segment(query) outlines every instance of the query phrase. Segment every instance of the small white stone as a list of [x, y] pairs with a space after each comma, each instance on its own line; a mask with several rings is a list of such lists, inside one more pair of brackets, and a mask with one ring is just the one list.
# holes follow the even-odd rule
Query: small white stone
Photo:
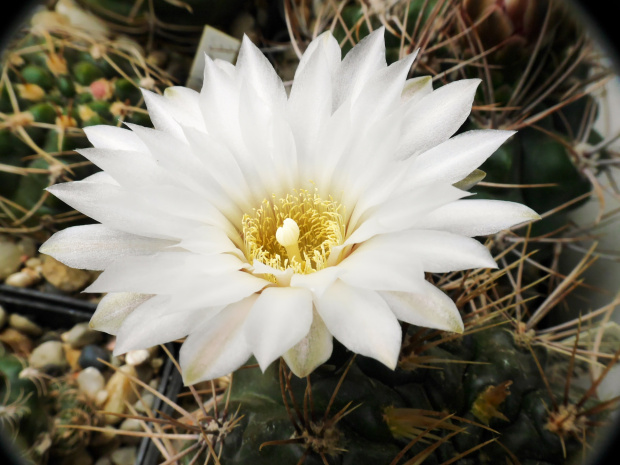
[[[119, 430], [129, 432], [144, 432], [141, 421], [137, 419], [132, 418], [128, 418], [123, 421], [119, 426]], [[137, 436], [125, 435], [120, 434], [122, 443], [131, 445], [138, 444], [142, 438]]]
[[148, 408], [149, 411], [154, 404], [155, 398], [154, 394], [148, 393], [141, 393], [141, 401], [140, 399], [134, 404], [134, 408], [141, 413], [146, 413]]
[[9, 325], [13, 328], [27, 335], [36, 337], [40, 336], [44, 332], [41, 328], [29, 319], [21, 315], [13, 313], [9, 317]]
[[120, 430], [127, 431], [137, 432], [138, 431], [143, 431], [142, 424], [141, 420], [140, 420], [133, 418], [126, 418], [121, 424], [119, 428]]
[[91, 399], [95, 399], [99, 391], [103, 390], [105, 386], [105, 381], [103, 375], [99, 371], [99, 370], [93, 367], [88, 367], [81, 371], [77, 377], [78, 387], [81, 392]]
[[33, 257], [28, 259], [25, 263], [26, 266], [31, 269], [36, 270], [37, 268], [42, 266], [42, 260], [38, 258]]
[[0, 236], [0, 280], [3, 280], [18, 270], [21, 264], [21, 259], [22, 253], [19, 247], [12, 242], [3, 240]]
[[129, 365], [136, 366], [140, 365], [149, 359], [150, 355], [149, 351], [146, 349], [141, 349], [137, 350], [133, 350], [128, 352], [125, 357], [125, 362]]
[[11, 286], [21, 288], [27, 288], [31, 286], [36, 283], [36, 280], [31, 274], [24, 271], [21, 271], [14, 273], [7, 277], [4, 284]]
[[80, 348], [84, 346], [98, 342], [102, 336], [100, 332], [90, 329], [89, 323], [85, 322], [83, 323], [78, 323], [69, 330], [61, 335], [61, 339], [65, 342], [70, 344], [72, 348]]
[[95, 404], [99, 407], [103, 405], [107, 400], [109, 395], [107, 391], [104, 389], [96, 393], [95, 400]]
[[114, 465], [134, 465], [136, 460], [137, 454], [137, 447], [124, 447], [118, 449], [111, 453], [110, 457]]
[[106, 412], [111, 412], [105, 418], [107, 424], [115, 424], [121, 422], [121, 417], [113, 414], [121, 414], [125, 413], [127, 403], [133, 404], [136, 400], [136, 396], [133, 388], [133, 384], [129, 376], [136, 376], [136, 369], [130, 365], [124, 365], [117, 370], [110, 378], [106, 384], [105, 389], [108, 393], [108, 397], [103, 407]]
[[24, 316], [20, 315], [16, 313], [12, 313], [9, 317], [9, 326], [12, 328], [17, 330], [22, 333], [32, 336], [36, 337], [42, 335], [43, 331], [40, 326], [35, 323]]
[[62, 345], [62, 343], [58, 341], [47, 341], [35, 348], [29, 357], [29, 365], [34, 368], [42, 368], [48, 366], [62, 367], [67, 365], [67, 363]]

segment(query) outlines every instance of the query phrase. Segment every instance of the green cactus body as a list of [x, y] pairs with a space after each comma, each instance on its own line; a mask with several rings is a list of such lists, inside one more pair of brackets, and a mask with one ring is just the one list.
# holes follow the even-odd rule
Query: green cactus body
[[[53, 224], [56, 215], [65, 214], [71, 209], [51, 197], [41, 199], [45, 188], [58, 181], [83, 179], [97, 170], [73, 150], [90, 146], [81, 128], [98, 124], [121, 125], [123, 121], [138, 122], [143, 125], [151, 126], [149, 117], [134, 110], [145, 108], [139, 87], [145, 75], [157, 90], [172, 85], [163, 72], [132, 57], [114, 42], [89, 41], [68, 29], [64, 31], [59, 29], [44, 37], [31, 33], [17, 41], [5, 52], [6, 79], [0, 83], [0, 112], [5, 113], [0, 120], [0, 196], [10, 201], [2, 209], [9, 214], [0, 217], [0, 225], [14, 229], [38, 227], [41, 217], [46, 216], [45, 225]], [[71, 224], [63, 221], [61, 228]], [[26, 220], [18, 221], [24, 215]]]
[[[429, 368], [404, 369], [406, 357], [401, 356], [400, 368], [393, 372], [376, 361], [358, 355], [343, 378], [349, 360], [347, 352], [338, 343], [331, 359], [310, 376], [310, 391], [305, 380], [292, 376], [288, 386], [281, 388], [278, 363], [273, 364], [263, 375], [257, 367], [239, 370], [234, 376], [227, 410], [241, 419], [231, 431], [222, 424], [210, 431], [220, 431], [223, 435], [212, 437], [216, 447], [222, 447], [221, 465], [253, 463], [258, 464], [282, 463], [388, 465], [414, 438], [416, 443], [402, 455], [402, 462], [440, 464], [462, 454], [459, 464], [503, 464], [510, 453], [522, 463], [565, 464], [560, 436], [548, 428], [552, 403], [533, 355], [545, 371], [555, 363], [542, 348], [536, 348], [533, 353], [516, 343], [513, 333], [505, 326], [484, 330], [428, 350], [423, 354], [437, 361]], [[569, 459], [580, 454], [582, 445], [576, 438], [563, 437]], [[443, 423], [438, 421], [450, 414], [456, 415]], [[189, 453], [184, 463], [189, 463], [194, 457]], [[284, 389], [288, 410], [281, 395]]]
[[244, 3], [242, 0], [232, 0], [225, 2], [214, 0], [185, 0], [181, 2], [172, 2], [164, 0], [155, 0], [151, 2], [140, 2], [120, 0], [79, 0], [80, 5], [104, 21], [107, 26], [113, 30], [134, 36], [142, 42], [147, 43], [149, 30], [153, 31], [156, 38], [165, 43], [165, 47], [192, 54], [200, 38], [203, 28], [207, 24], [217, 28], [226, 29], [238, 14]]

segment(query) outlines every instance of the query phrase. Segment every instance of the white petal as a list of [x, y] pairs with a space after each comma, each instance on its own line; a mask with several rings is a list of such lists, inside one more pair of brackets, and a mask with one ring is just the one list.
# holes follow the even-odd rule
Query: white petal
[[446, 272], [477, 268], [498, 268], [487, 248], [475, 239], [454, 234], [443, 231], [427, 230], [414, 230], [380, 235], [373, 238], [378, 247], [391, 247], [414, 260], [419, 260], [424, 270], [428, 272]]
[[403, 254], [401, 249], [395, 245], [382, 240], [377, 236], [363, 243], [339, 264], [336, 268], [342, 271], [340, 279], [353, 286], [366, 289], [379, 290], [412, 291], [412, 281], [424, 279], [424, 272], [420, 262], [412, 258], [412, 254]]
[[179, 339], [188, 335], [198, 324], [213, 317], [220, 311], [222, 307], [207, 307], [179, 310], [172, 306], [170, 296], [164, 295], [159, 295], [152, 298], [141, 305], [125, 318], [118, 332], [114, 352], [115, 356], [134, 350], [147, 348]]
[[[205, 276], [200, 278], [201, 285], [200, 292], [196, 295], [194, 299], [188, 297], [184, 298], [187, 302], [183, 305], [194, 305], [194, 300], [196, 303], [205, 302], [212, 306], [227, 305], [236, 302], [254, 293], [273, 283], [268, 281], [254, 276], [244, 271], [235, 271], [235, 272], [223, 274], [220, 276]], [[195, 281], [189, 281], [186, 286], [188, 288], [185, 292], [189, 293], [195, 290]]]
[[145, 185], [167, 183], [174, 182], [174, 176], [162, 169], [153, 158], [151, 154], [146, 152], [110, 149], [91, 148], [77, 150], [80, 154], [112, 176], [120, 185], [130, 188]]
[[[227, 199], [229, 203], [235, 202], [238, 208], [244, 211], [251, 207], [251, 193], [243, 173], [233, 155], [229, 152], [228, 148], [211, 135], [205, 134], [191, 128], [184, 128], [186, 137], [194, 155], [202, 164], [208, 168], [208, 175], [202, 174], [205, 178], [205, 182], [213, 192], [221, 191], [221, 197]], [[213, 203], [224, 209], [227, 202], [218, 197]]]
[[359, 117], [355, 120], [359, 123], [370, 121], [375, 121], [394, 110], [398, 105], [402, 95], [406, 77], [417, 55], [417, 51], [396, 62], [387, 67], [380, 70], [373, 75], [364, 86], [361, 91], [352, 108], [352, 113]]
[[332, 98], [331, 85], [332, 78], [325, 53], [322, 47], [318, 47], [314, 52], [302, 70], [296, 73], [287, 106], [288, 120], [296, 142], [298, 161], [302, 181], [308, 181], [310, 168], [315, 164], [314, 160], [316, 152], [317, 136], [322, 125], [328, 121], [331, 113]]
[[119, 183], [112, 178], [108, 173], [101, 171], [88, 176], [80, 181], [83, 183], [103, 184], [107, 184], [119, 187]]
[[183, 132], [180, 125], [173, 117], [171, 113], [171, 107], [164, 97], [146, 89], [141, 89], [153, 126], [158, 130], [166, 133], [182, 140], [183, 138]]
[[216, 66], [228, 74], [231, 78], [235, 79], [237, 75], [237, 71], [235, 65], [223, 59], [217, 58], [216, 57], [213, 61]]
[[261, 99], [268, 103], [274, 110], [281, 110], [284, 106], [286, 102], [286, 92], [283, 84], [270, 62], [265, 56], [251, 41], [245, 34], [244, 36], [236, 64], [237, 76], [242, 76], [245, 81], [252, 84], [258, 93]]
[[183, 130], [181, 138], [177, 138], [158, 130], [127, 123], [127, 126], [131, 128], [145, 144], [148, 148], [156, 164], [166, 171], [168, 175], [172, 175], [178, 179], [181, 185], [188, 187], [197, 192], [212, 192], [209, 188], [204, 186], [204, 178], [210, 174], [208, 170], [194, 155], [185, 139]]
[[240, 251], [226, 234], [226, 233], [219, 228], [211, 226], [202, 226], [192, 231], [187, 233], [180, 243], [178, 243], [178, 247], [183, 248], [191, 252], [206, 255], [221, 253], [229, 253], [236, 254]]
[[[228, 233], [231, 238], [238, 236], [238, 230], [234, 225], [241, 224], [242, 214], [236, 209], [219, 208], [209, 200], [214, 196], [202, 196], [194, 191], [170, 185], [164, 185], [158, 186], [154, 185], [141, 188], [134, 193], [134, 197], [139, 196], [148, 200], [149, 206], [156, 211], [161, 219], [165, 218], [169, 221], [175, 221], [185, 225], [182, 231], [175, 227], [174, 231], [178, 233], [178, 237], [185, 237], [188, 231], [192, 231], [206, 224], [217, 227]], [[166, 229], [172, 225], [162, 228], [161, 222], [158, 226], [159, 229]]]
[[419, 326], [460, 333], [464, 330], [462, 319], [454, 303], [447, 295], [427, 281], [422, 280], [417, 283], [418, 289], [415, 293], [395, 292], [379, 292], [399, 320]]
[[170, 239], [182, 236], [183, 232], [195, 226], [195, 222], [173, 217], [163, 212], [142, 197], [112, 184], [106, 183], [92, 182], [89, 177], [87, 180], [58, 184], [52, 186], [46, 189], [61, 200], [82, 213], [111, 228], [142, 236]]
[[409, 170], [409, 182], [413, 184], [427, 185], [436, 182], [446, 182], [452, 184], [464, 178], [477, 168], [505, 142], [515, 131], [491, 130], [475, 130], [460, 134], [429, 150], [420, 155], [412, 164]]
[[405, 83], [401, 96], [401, 103], [406, 104], [411, 107], [421, 100], [424, 97], [433, 91], [432, 84], [432, 76], [422, 76], [408, 79]]
[[312, 295], [307, 289], [270, 287], [263, 290], [253, 307], [244, 324], [244, 332], [246, 340], [250, 346], [262, 370], [265, 371], [271, 363], [300, 341], [309, 332], [312, 321]]
[[259, 180], [271, 193], [280, 191], [282, 184], [288, 184], [289, 180], [278, 178], [272, 155], [272, 144], [269, 136], [272, 132], [273, 111], [267, 103], [261, 99], [258, 93], [250, 83], [244, 81], [241, 86], [239, 104], [239, 120], [242, 138], [246, 147], [246, 152], [252, 155], [245, 161], [246, 165], [252, 165], [252, 171]]
[[126, 257], [112, 263], [85, 292], [116, 292], [167, 293], [175, 292], [185, 284], [199, 278], [205, 278], [228, 273], [242, 268], [245, 264], [238, 258], [229, 254], [216, 254], [205, 256], [176, 250], [168, 252], [163, 252], [149, 256]]
[[479, 199], [481, 200], [461, 200], [447, 204], [431, 212], [419, 220], [415, 228], [441, 230], [468, 236], [479, 236], [492, 234], [524, 222], [540, 219], [538, 214], [526, 206], [513, 202]]
[[[319, 133], [316, 149], [316, 153], [313, 154], [316, 166], [308, 168], [313, 169], [313, 178], [320, 192], [331, 195], [334, 181], [334, 174], [336, 167], [341, 161], [341, 159], [348, 156], [350, 147], [352, 143], [351, 139], [357, 135], [353, 130], [352, 125], [350, 111], [350, 106], [344, 105], [337, 109], [326, 124], [322, 128], [320, 135]], [[342, 186], [338, 186], [337, 189], [342, 189]]]
[[264, 276], [270, 274], [276, 277], [277, 285], [281, 287], [287, 287], [291, 284], [291, 279], [295, 271], [291, 267], [284, 270], [274, 268], [269, 266], [262, 263], [255, 259], [252, 264], [253, 269], [252, 274], [263, 279], [268, 279]]
[[319, 314], [313, 309], [313, 317], [312, 324], [308, 333], [305, 337], [283, 355], [283, 357], [291, 371], [297, 376], [301, 378], [306, 376], [313, 372], [316, 368], [328, 360], [331, 355], [333, 347], [333, 339], [331, 334], [327, 329]]
[[[398, 134], [400, 130], [400, 117], [394, 113], [388, 117], [381, 118], [377, 121], [373, 122], [360, 133], [355, 134], [355, 141], [350, 144], [347, 151], [341, 158], [333, 173], [332, 186], [342, 189], [340, 186], [347, 186], [342, 195], [342, 205], [355, 205], [357, 210], [357, 200], [367, 191], [375, 187], [377, 179], [381, 179], [382, 174], [388, 172], [393, 178], [394, 172], [393, 162], [389, 156], [395, 150], [398, 140]], [[345, 222], [349, 221], [350, 210], [345, 212]]]
[[325, 31], [310, 43], [304, 52], [301, 58], [295, 74], [294, 80], [297, 80], [298, 75], [300, 75], [308, 63], [310, 58], [320, 46], [325, 54], [331, 75], [335, 73], [341, 61], [341, 50], [337, 41], [333, 36], [330, 31]]
[[130, 293], [110, 293], [103, 297], [99, 303], [95, 312], [91, 318], [90, 325], [93, 329], [111, 334], [116, 335], [126, 317], [133, 312], [133, 310], [154, 296], [153, 295]]
[[291, 277], [291, 286], [305, 288], [311, 291], [316, 296], [320, 297], [327, 288], [330, 287], [343, 271], [342, 269], [332, 266], [328, 266], [328, 267], [311, 274], [296, 274]]
[[180, 86], [174, 86], [165, 89], [164, 95], [168, 110], [171, 112], [171, 116], [182, 126], [191, 127], [203, 131], [205, 130], [204, 123], [201, 113], [199, 103], [199, 93], [192, 89]]
[[103, 270], [115, 260], [128, 256], [151, 255], [173, 244], [174, 242], [157, 239], [148, 238], [114, 230], [101, 225], [83, 225], [70, 228], [57, 232], [40, 248], [40, 252], [51, 256], [69, 266], [75, 268], [98, 270]]
[[420, 217], [441, 206], [472, 194], [448, 185], [437, 184], [433, 186], [423, 186], [414, 188], [397, 196], [389, 198], [383, 203], [372, 208], [365, 212], [360, 206], [356, 205], [356, 209], [349, 222], [349, 229], [353, 231], [343, 244], [350, 245], [362, 242], [378, 234], [404, 230], [415, 226]]
[[384, 34], [385, 28], [381, 27], [360, 41], [354, 48], [350, 50], [342, 61], [336, 73], [334, 85], [333, 100], [332, 104], [334, 110], [341, 106], [343, 102], [350, 98], [355, 101], [365, 84], [375, 72], [386, 67]]
[[402, 335], [400, 325], [387, 304], [376, 292], [352, 287], [340, 281], [336, 281], [321, 297], [315, 300], [317, 310], [331, 334], [349, 349], [356, 353], [374, 358], [393, 369], [396, 367], [401, 345]]
[[205, 54], [205, 66], [203, 87], [200, 93], [200, 106], [206, 129], [209, 134], [233, 152], [243, 150], [238, 118], [239, 100], [239, 94], [235, 81], [224, 71], [214, 64], [209, 56]]
[[82, 129], [95, 148], [135, 151], [146, 151], [146, 147], [140, 139], [130, 130], [113, 126], [103, 125], [89, 126]]
[[214, 379], [228, 374], [234, 371], [247, 361], [251, 354], [250, 346], [246, 341], [243, 332], [243, 324], [258, 296], [253, 295], [237, 303], [228, 306], [214, 317], [199, 324], [193, 329], [183, 344], [180, 351], [180, 363], [185, 385], [191, 385], [202, 381]]
[[429, 94], [418, 102], [412, 102], [411, 110], [406, 113], [403, 126], [403, 138], [399, 149], [396, 155], [396, 159], [403, 159], [425, 151], [445, 141], [454, 134], [465, 121], [470, 113], [476, 89], [481, 81], [476, 79], [461, 80], [445, 85]]

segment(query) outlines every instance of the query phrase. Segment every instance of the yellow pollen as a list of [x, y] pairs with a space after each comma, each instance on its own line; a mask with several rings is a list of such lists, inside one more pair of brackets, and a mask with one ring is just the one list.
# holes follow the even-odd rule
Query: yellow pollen
[[242, 221], [246, 257], [251, 264], [256, 260], [275, 269], [284, 270], [291, 267], [296, 273], [308, 274], [325, 268], [331, 251], [334, 247], [342, 244], [344, 240], [344, 230], [343, 207], [332, 199], [326, 200], [321, 199], [316, 192], [312, 193], [302, 189], [278, 199], [274, 194], [271, 199], [265, 199], [252, 215], [245, 214]]

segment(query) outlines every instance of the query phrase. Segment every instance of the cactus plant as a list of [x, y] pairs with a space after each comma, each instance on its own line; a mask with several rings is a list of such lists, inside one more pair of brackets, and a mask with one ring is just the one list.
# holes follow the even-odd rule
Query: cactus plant
[[[366, 357], [353, 356], [337, 343], [331, 358], [307, 378], [295, 378], [280, 359], [263, 373], [251, 365], [209, 384], [214, 393], [205, 402], [196, 386], [187, 388], [197, 405], [161, 398], [177, 410], [176, 417], [132, 416], [152, 423], [144, 434], [161, 440], [166, 463], [271, 464], [450, 464], [521, 463], [525, 465], [562, 464], [581, 456], [597, 426], [619, 399], [597, 400], [596, 388], [620, 355], [615, 349], [601, 346], [607, 326], [595, 318], [609, 315], [615, 304], [559, 325], [550, 319], [592, 261], [593, 247], [568, 277], [557, 272], [557, 263], [549, 253], [532, 257], [531, 250], [540, 246], [533, 229], [508, 231], [492, 237], [487, 243], [502, 269], [426, 276], [455, 301], [466, 324], [463, 336], [402, 324], [404, 340], [395, 372]], [[345, 51], [378, 24], [388, 25], [393, 60], [422, 46], [421, 62], [416, 72], [433, 74], [437, 85], [457, 75], [490, 74], [489, 86], [476, 97], [476, 107], [465, 128], [516, 127], [521, 131], [484, 166], [489, 182], [477, 185], [478, 194], [524, 202], [541, 211], [552, 210], [590, 193], [598, 157], [607, 158], [601, 137], [590, 129], [596, 106], [581, 84], [587, 52], [581, 33], [554, 38], [544, 27], [543, 37], [530, 34], [531, 27], [516, 27], [523, 19], [488, 13], [474, 2], [432, 1], [391, 2], [388, 10], [376, 10], [352, 3], [332, 12], [336, 35], [340, 34]], [[576, 43], [580, 60], [574, 68], [561, 66], [563, 79], [553, 81], [554, 69], [537, 66], [543, 45], [548, 56], [573, 56]], [[515, 54], [508, 40], [539, 51], [519, 58], [536, 73], [504, 73], [496, 66], [507, 66], [507, 57]], [[312, 31], [305, 18], [292, 22], [296, 39]], [[512, 109], [510, 104], [524, 87], [541, 89], [537, 96], [523, 92], [524, 103]], [[549, 233], [543, 239], [557, 250], [571, 240]], [[489, 35], [488, 20], [507, 25], [499, 38]], [[575, 380], [579, 373], [592, 372], [590, 385], [581, 390]], [[554, 10], [535, 9], [536, 24], [545, 24], [539, 15], [556, 14]], [[560, 188], [542, 187], [535, 191], [525, 185], [561, 182]], [[497, 190], [497, 184], [516, 185], [513, 189]], [[297, 11], [286, 2], [288, 16]], [[586, 339], [583, 325], [595, 336]], [[332, 24], [320, 16], [317, 24]], [[97, 425], [85, 429], [101, 431]], [[559, 225], [566, 221], [556, 215]]]
[[214, 0], [156, 0], [149, 2], [138, 0], [129, 1], [119, 0], [78, 0], [81, 6], [104, 21], [111, 29], [134, 36], [144, 44], [157, 49], [159, 44], [164, 43], [166, 49], [173, 49], [193, 55], [205, 25], [221, 28], [227, 28], [239, 12], [244, 2], [238, 0], [232, 0], [225, 2]]
[[[599, 346], [594, 342], [607, 329], [593, 318], [614, 309], [615, 304], [557, 327], [540, 327], [540, 307], [530, 295], [533, 287], [510, 290], [504, 280], [506, 273], [520, 269], [525, 256], [505, 270], [436, 276], [443, 289], [457, 302], [464, 313], [465, 333], [458, 335], [406, 325], [397, 369], [392, 371], [375, 360], [348, 352], [338, 342], [330, 359], [307, 378], [294, 377], [282, 359], [261, 373], [254, 361], [229, 376], [194, 386], [179, 400], [161, 398], [175, 409], [176, 416], [157, 420], [151, 415], [133, 417], [154, 422], [143, 434], [166, 439], [166, 455], [181, 463], [254, 464], [450, 464], [520, 463], [545, 465], [570, 463], [582, 457], [600, 425], [620, 399], [598, 400], [595, 391], [620, 356], [617, 345]], [[599, 370], [586, 387], [575, 382], [580, 373], [595, 367]]]
[[23, 37], [16, 39], [5, 53], [0, 82], [0, 199], [1, 206], [0, 225], [5, 232], [35, 232], [50, 227], [58, 228], [77, 219], [67, 206], [47, 196], [43, 189], [59, 180], [81, 179], [95, 172], [96, 168], [76, 153], [74, 149], [89, 146], [81, 128], [97, 124], [121, 125], [124, 121], [150, 125], [139, 87], [157, 90], [163, 85], [168, 86], [173, 84], [162, 71], [146, 62], [137, 45], [126, 40], [89, 36], [87, 31], [71, 26], [58, 14], [46, 11], [33, 18], [34, 25]]

